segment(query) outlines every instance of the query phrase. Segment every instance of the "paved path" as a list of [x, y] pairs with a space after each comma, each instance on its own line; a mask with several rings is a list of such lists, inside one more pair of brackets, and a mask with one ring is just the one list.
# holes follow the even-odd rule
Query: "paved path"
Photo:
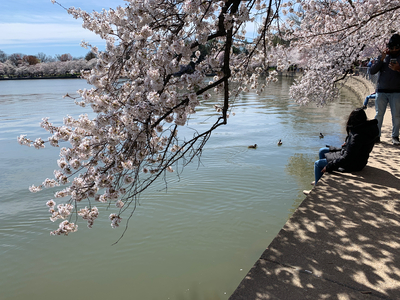
[[[325, 174], [271, 243], [231, 296], [229, 300], [279, 299], [400, 299], [400, 147], [391, 145], [391, 116], [389, 108], [386, 114], [382, 131], [382, 143], [375, 146], [371, 154], [368, 165], [361, 172]], [[374, 108], [367, 108], [369, 119], [374, 117]]]

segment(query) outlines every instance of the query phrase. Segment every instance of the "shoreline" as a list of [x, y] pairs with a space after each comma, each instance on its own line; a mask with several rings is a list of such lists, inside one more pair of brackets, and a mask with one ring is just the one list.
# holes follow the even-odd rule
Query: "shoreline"
[[[4, 78], [6, 77], [0, 77], [0, 81], [3, 80], [31, 80], [50, 79], [82, 79], [80, 74], [78, 75], [77, 75], [73, 74], [75, 75], [63, 76], [51, 76], [31, 77], [16, 77], [8, 78], [10, 77]], [[290, 72], [282, 72], [277, 76], [291, 77], [295, 77], [300, 76], [298, 73]], [[215, 74], [206, 74], [206, 77], [211, 77], [215, 76]]]
[[39, 77], [25, 77], [7, 78], [0, 78], [0, 81], [5, 80], [3, 81], [10, 80], [32, 80], [49, 79], [82, 79], [80, 76], [76, 75], [72, 75], [70, 76], [63, 76], [55, 77], [51, 76]]

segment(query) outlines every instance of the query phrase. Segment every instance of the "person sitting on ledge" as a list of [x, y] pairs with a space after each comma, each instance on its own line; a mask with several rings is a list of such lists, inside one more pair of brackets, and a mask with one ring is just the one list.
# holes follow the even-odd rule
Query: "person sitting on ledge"
[[[315, 181], [311, 184], [317, 184], [318, 180], [322, 177], [323, 173], [335, 171], [348, 172], [361, 171], [366, 165], [368, 161], [369, 155], [372, 150], [376, 140], [379, 136], [378, 122], [376, 119], [368, 120], [363, 108], [357, 108], [350, 113], [346, 126], [347, 135], [344, 143], [340, 148], [329, 146], [319, 149], [319, 159], [314, 163]], [[304, 189], [303, 193], [307, 195], [311, 192]]]

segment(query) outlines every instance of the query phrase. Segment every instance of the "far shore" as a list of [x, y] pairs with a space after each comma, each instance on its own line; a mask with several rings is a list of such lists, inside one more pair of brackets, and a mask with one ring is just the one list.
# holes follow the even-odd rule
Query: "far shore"
[[46, 79], [81, 79], [80, 75], [70, 75], [68, 76], [52, 76], [34, 77], [0, 77], [0, 80], [27, 80]]

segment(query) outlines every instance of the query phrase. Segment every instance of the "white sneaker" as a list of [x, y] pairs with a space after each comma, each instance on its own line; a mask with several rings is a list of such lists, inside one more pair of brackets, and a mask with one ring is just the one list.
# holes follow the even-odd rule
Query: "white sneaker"
[[312, 185], [314, 186], [315, 185], [315, 181], [312, 181], [311, 184]]
[[311, 192], [311, 190], [303, 190], [303, 192], [305, 195], [309, 195]]
[[399, 137], [392, 137], [392, 141], [393, 145], [400, 145]]

